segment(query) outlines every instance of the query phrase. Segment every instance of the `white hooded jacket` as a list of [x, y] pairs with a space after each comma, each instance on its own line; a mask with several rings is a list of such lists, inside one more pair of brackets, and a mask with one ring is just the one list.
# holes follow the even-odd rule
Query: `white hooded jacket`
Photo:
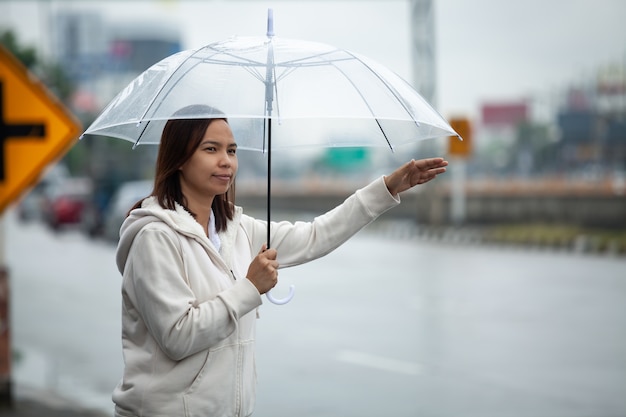
[[[133, 210], [122, 226], [117, 253], [117, 265], [123, 276], [122, 293], [122, 341], [125, 366], [123, 378], [113, 392], [116, 417], [201, 417], [250, 416], [254, 408], [256, 377], [254, 353], [256, 309], [262, 304], [261, 296], [254, 285], [246, 277], [248, 267], [266, 240], [266, 223], [242, 214], [241, 208], [236, 207], [234, 218], [220, 235], [221, 245], [219, 254], [200, 224], [180, 206], [173, 210], [162, 209], [154, 197], [145, 199], [141, 208]], [[328, 254], [385, 211], [399, 203], [399, 198], [391, 196], [381, 178], [351, 195], [343, 204], [310, 222], [272, 222], [271, 227], [271, 247], [277, 249], [280, 268], [301, 264]]]

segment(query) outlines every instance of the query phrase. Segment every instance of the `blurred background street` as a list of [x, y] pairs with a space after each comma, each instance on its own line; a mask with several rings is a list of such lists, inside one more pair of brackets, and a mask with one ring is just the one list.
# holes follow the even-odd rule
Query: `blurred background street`
[[[323, 42], [366, 55], [390, 68], [411, 83], [466, 139], [463, 143], [443, 138], [396, 149], [395, 154], [359, 147], [275, 152], [272, 175], [274, 219], [308, 219], [335, 206], [356, 189], [409, 159], [443, 155], [451, 161], [447, 174], [404, 195], [402, 203], [339, 250], [316, 263], [281, 272], [277, 295], [296, 283], [296, 299], [286, 306], [263, 305], [258, 334], [258, 416], [398, 416], [623, 417], [626, 413], [626, 174], [626, 4], [620, 0], [531, 0], [524, 2], [441, 0], [310, 0], [144, 1], [0, 0], [0, 42], [87, 127], [108, 102], [133, 79], [165, 56], [237, 35], [265, 35], [267, 8], [273, 8], [277, 36]], [[8, 269], [10, 289], [11, 375], [17, 398], [65, 398], [71, 403], [111, 415], [111, 391], [121, 376], [120, 279], [113, 260], [119, 227], [130, 205], [151, 192], [156, 146], [132, 150], [129, 142], [106, 138], [89, 138], [76, 142], [66, 154], [42, 173], [41, 177], [0, 215], [0, 259]], [[265, 217], [266, 156], [257, 152], [238, 152], [237, 203], [261, 219]], [[10, 106], [3, 106], [2, 124], [14, 122]], [[0, 141], [3, 152], [8, 156], [11, 138]]]

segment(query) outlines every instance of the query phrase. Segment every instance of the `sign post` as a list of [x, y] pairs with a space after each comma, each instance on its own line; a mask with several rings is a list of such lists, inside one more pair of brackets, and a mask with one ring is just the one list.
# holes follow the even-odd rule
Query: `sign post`
[[454, 163], [451, 170], [452, 178], [450, 209], [451, 222], [458, 227], [464, 223], [466, 216], [466, 195], [465, 191], [466, 177], [466, 158], [471, 154], [472, 148], [472, 134], [470, 121], [466, 118], [451, 118], [450, 125], [460, 136], [462, 140], [455, 136], [449, 138], [449, 153], [454, 159]]
[[0, 45], [0, 407], [12, 407], [10, 322], [9, 311], [9, 273], [5, 263], [4, 244], [4, 222], [3, 213], [9, 204], [16, 200], [25, 190], [35, 184], [42, 172], [47, 166], [60, 158], [76, 142], [80, 129], [80, 125], [55, 97], [51, 95], [42, 83], [34, 78], [22, 64]]

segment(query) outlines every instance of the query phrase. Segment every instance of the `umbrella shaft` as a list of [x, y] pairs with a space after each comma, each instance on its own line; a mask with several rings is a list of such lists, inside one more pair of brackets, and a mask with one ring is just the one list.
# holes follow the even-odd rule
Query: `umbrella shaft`
[[272, 123], [271, 118], [266, 118], [267, 128], [267, 142], [266, 140], [267, 148], [267, 249], [271, 248], [270, 247], [270, 233], [271, 211], [271, 153], [271, 149]]

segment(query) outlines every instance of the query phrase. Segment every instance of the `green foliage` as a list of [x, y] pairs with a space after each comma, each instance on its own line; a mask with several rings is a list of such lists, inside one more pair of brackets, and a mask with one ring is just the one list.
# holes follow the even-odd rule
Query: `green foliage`
[[59, 100], [65, 103], [70, 99], [75, 87], [73, 83], [59, 64], [50, 62], [43, 62], [39, 57], [34, 47], [28, 46], [21, 46], [14, 32], [5, 30], [0, 33], [0, 43], [5, 47], [27, 68], [35, 74], [51, 91]]
[[25, 66], [31, 70], [35, 68], [39, 61], [37, 55], [35, 48], [31, 47], [24, 47], [19, 45], [17, 38], [12, 31], [4, 31], [0, 33], [0, 43], [6, 48]]
[[55, 63], [47, 63], [41, 65], [41, 79], [48, 87], [55, 96], [62, 102], [67, 103], [71, 97], [75, 89], [75, 87], [73, 83], [59, 64]]
[[626, 253], [626, 230], [607, 230], [588, 228], [565, 224], [517, 224], [509, 225], [503, 224], [490, 228], [486, 231], [485, 236], [486, 241], [498, 243], [521, 245], [530, 245], [563, 248], [579, 245], [585, 246], [587, 250], [598, 252], [610, 251], [622, 254]]

